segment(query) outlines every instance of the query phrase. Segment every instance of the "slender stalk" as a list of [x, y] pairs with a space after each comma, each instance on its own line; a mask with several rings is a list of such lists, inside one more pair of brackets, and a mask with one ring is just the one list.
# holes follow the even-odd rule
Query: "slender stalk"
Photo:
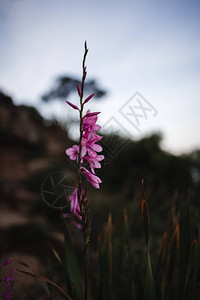
[[85, 62], [88, 51], [86, 41], [85, 44], [85, 50], [82, 67], [83, 69], [82, 82], [81, 86], [80, 103], [80, 132], [79, 147], [78, 164], [78, 199], [80, 207], [81, 207], [81, 161], [82, 143], [82, 139], [83, 133], [82, 129], [83, 117], [83, 100], [84, 88], [84, 84], [86, 76], [86, 69]]
[[89, 212], [85, 211], [85, 207], [84, 210], [84, 217], [83, 221], [84, 225], [84, 239], [85, 243], [84, 250], [84, 263], [85, 279], [85, 300], [87, 300], [88, 288], [88, 270], [89, 254], [89, 240], [88, 238], [89, 236], [87, 228], [87, 219], [88, 219], [86, 215]]
[[81, 87], [80, 100], [80, 134], [79, 145], [78, 166], [78, 201], [80, 206], [82, 218], [83, 227], [84, 241], [85, 242], [84, 249], [84, 260], [85, 280], [85, 300], [87, 300], [88, 282], [88, 267], [89, 253], [88, 248], [89, 244], [87, 240], [88, 236], [86, 226], [86, 219], [87, 219], [85, 214], [87, 213], [84, 208], [84, 206], [82, 202], [82, 192], [81, 171], [81, 167], [82, 165], [81, 160], [82, 144], [83, 132], [82, 128], [83, 122], [83, 102], [84, 86], [86, 75], [86, 68], [85, 64], [86, 58], [88, 51], [86, 41], [85, 43], [85, 51], [83, 59], [83, 63], [82, 65], [83, 71]]

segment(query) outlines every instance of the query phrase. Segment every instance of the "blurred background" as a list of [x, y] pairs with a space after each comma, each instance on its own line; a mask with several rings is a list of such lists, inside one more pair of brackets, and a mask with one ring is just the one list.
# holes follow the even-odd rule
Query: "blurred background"
[[[127, 208], [136, 241], [142, 238], [139, 217], [139, 205], [142, 178], [144, 178], [146, 195], [150, 205], [152, 238], [157, 245], [172, 202], [180, 203], [186, 200], [190, 190], [193, 223], [198, 220], [200, 183], [200, 140], [199, 136], [200, 116], [200, 38], [200, 1], [139, 1], [108, 2], [53, 0], [34, 1], [30, 0], [0, 0], [0, 135], [1, 139], [0, 156], [1, 167], [0, 178], [1, 199], [0, 204], [0, 227], [2, 260], [12, 256], [15, 260], [16, 265], [21, 261], [28, 263], [35, 271], [46, 274], [46, 267], [51, 259], [49, 242], [62, 251], [63, 240], [59, 207], [52, 207], [52, 199], [45, 198], [43, 192], [50, 176], [57, 182], [64, 176], [65, 184], [73, 186], [76, 176], [76, 167], [69, 160], [64, 151], [78, 139], [78, 114], [65, 104], [66, 99], [78, 105], [76, 86], [80, 82], [82, 73], [82, 59], [84, 51], [84, 40], [88, 44], [86, 96], [95, 91], [95, 98], [88, 103], [88, 108], [94, 111], [100, 111], [98, 124], [102, 126], [101, 132], [104, 136], [102, 144], [106, 158], [102, 168], [98, 173], [103, 182], [99, 192], [90, 187], [88, 191], [94, 221], [92, 232], [91, 251], [95, 250], [98, 236], [111, 210], [116, 231], [119, 225], [123, 207]], [[16, 280], [15, 292], [17, 299], [29, 299], [27, 287], [34, 286], [34, 280], [27, 281], [26, 289], [22, 284], [25, 275], [21, 275], [21, 280]], [[78, 244], [80, 232], [69, 221], [74, 238]], [[32, 292], [35, 297], [41, 297], [41, 288], [37, 286]]]

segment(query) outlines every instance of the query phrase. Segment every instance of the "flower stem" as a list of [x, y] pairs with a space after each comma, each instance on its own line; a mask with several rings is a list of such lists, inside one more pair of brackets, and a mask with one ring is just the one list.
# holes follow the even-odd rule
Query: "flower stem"
[[85, 279], [85, 298], [83, 299], [87, 300], [88, 282], [88, 263], [89, 259], [88, 242], [88, 238], [86, 230], [86, 215], [85, 217], [86, 212], [84, 208], [82, 196], [82, 190], [81, 173], [81, 169], [82, 163], [81, 159], [82, 145], [83, 129], [82, 131], [83, 119], [83, 102], [84, 86], [86, 75], [86, 68], [85, 64], [86, 58], [88, 51], [86, 41], [85, 44], [85, 49], [82, 66], [83, 70], [80, 98], [80, 134], [79, 145], [78, 166], [78, 200], [80, 207], [82, 218], [83, 225], [84, 243], [85, 243], [84, 248], [84, 259]]
[[88, 51], [86, 41], [85, 44], [85, 52], [84, 54], [82, 67], [83, 69], [82, 82], [81, 86], [80, 103], [80, 132], [79, 147], [78, 164], [78, 201], [81, 208], [81, 161], [82, 143], [82, 139], [83, 133], [82, 129], [83, 117], [83, 102], [84, 86], [86, 75], [86, 69], [85, 62]]

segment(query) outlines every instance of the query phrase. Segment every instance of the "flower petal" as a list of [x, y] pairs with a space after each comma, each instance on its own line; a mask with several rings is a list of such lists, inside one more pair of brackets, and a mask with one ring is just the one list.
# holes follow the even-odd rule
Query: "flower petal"
[[90, 147], [93, 151], [100, 152], [102, 151], [102, 147], [100, 145], [96, 144], [91, 144]]
[[86, 113], [86, 114], [83, 118], [87, 117], [91, 117], [96, 115], [101, 113], [99, 112], [95, 112], [91, 113]]
[[94, 187], [99, 189], [99, 183], [101, 183], [102, 182], [100, 178], [97, 176], [88, 171], [86, 168], [82, 167], [81, 168], [82, 172], [85, 176], [86, 178]]
[[79, 148], [79, 146], [77, 145], [73, 145], [72, 147], [67, 149], [66, 152], [66, 153], [69, 157], [71, 160], [78, 160]]

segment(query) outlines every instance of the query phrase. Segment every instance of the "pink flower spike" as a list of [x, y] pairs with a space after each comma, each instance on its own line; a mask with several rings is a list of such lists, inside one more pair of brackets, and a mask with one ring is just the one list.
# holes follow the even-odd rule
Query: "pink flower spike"
[[86, 168], [82, 167], [81, 168], [82, 172], [85, 176], [86, 178], [94, 187], [99, 189], [99, 183], [101, 183], [102, 182], [100, 178], [97, 176], [88, 171]]
[[96, 112], [92, 113], [86, 113], [86, 115], [82, 118], [89, 117], [90, 117], [100, 114], [100, 112]]
[[81, 90], [79, 85], [77, 85], [77, 88], [79, 96], [81, 97]]
[[95, 94], [94, 93], [92, 94], [88, 97], [86, 99], [83, 104], [83, 105], [89, 101]]
[[68, 105], [69, 105], [73, 108], [78, 110], [79, 112], [79, 108], [75, 105], [68, 101], [66, 101]]
[[79, 150], [79, 146], [77, 145], [73, 145], [72, 147], [67, 149], [66, 152], [66, 153], [69, 157], [71, 160], [76, 160], [78, 161]]

